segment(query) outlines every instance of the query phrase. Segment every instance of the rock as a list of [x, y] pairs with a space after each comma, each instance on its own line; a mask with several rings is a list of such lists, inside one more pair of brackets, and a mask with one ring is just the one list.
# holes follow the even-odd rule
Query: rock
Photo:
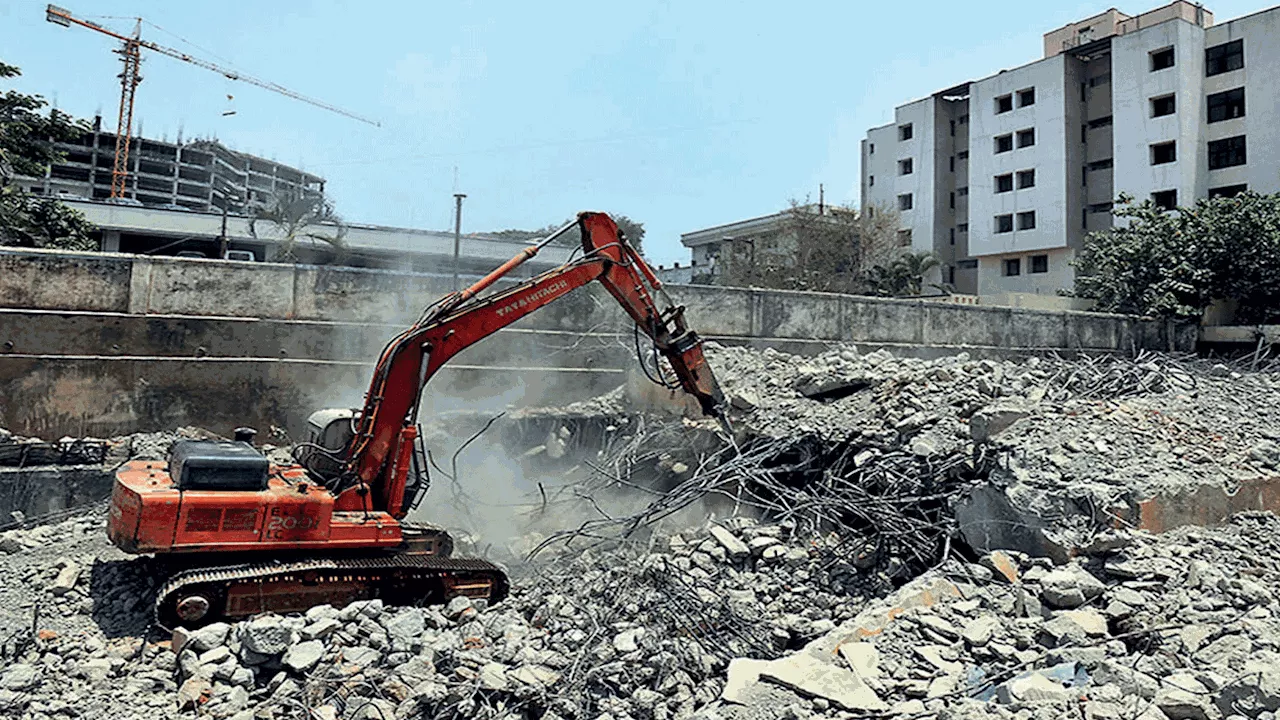
[[472, 599], [466, 596], [459, 595], [451, 599], [446, 606], [444, 614], [451, 620], [457, 620], [467, 614], [475, 615]]
[[39, 684], [42, 675], [38, 668], [29, 664], [19, 663], [8, 666], [0, 676], [0, 687], [12, 691], [24, 690]]
[[746, 388], [731, 391], [729, 394], [729, 400], [732, 407], [736, 409], [748, 412], [756, 410], [760, 404], [760, 398], [758, 393], [753, 390]]
[[542, 665], [523, 665], [507, 674], [509, 678], [518, 682], [528, 685], [546, 688], [555, 684], [560, 678], [560, 674]]
[[962, 637], [969, 646], [974, 647], [985, 646], [993, 637], [995, 632], [1000, 626], [1000, 621], [993, 615], [984, 615], [967, 622], [962, 631]]
[[750, 703], [749, 691], [759, 681], [761, 672], [769, 666], [772, 661], [744, 658], [733, 658], [728, 665], [726, 681], [720, 697], [725, 701], [737, 704], [746, 704]]
[[177, 694], [178, 710], [195, 709], [206, 702], [213, 689], [208, 680], [197, 676], [187, 679], [179, 688]]
[[289, 647], [292, 637], [292, 632], [288, 627], [282, 624], [280, 617], [269, 615], [261, 616], [242, 626], [241, 642], [244, 648], [260, 655], [272, 656], [282, 653]]
[[319, 640], [309, 640], [292, 645], [285, 653], [281, 662], [285, 667], [298, 673], [304, 673], [312, 668], [323, 656], [325, 652], [325, 647], [323, 642]]
[[378, 650], [365, 646], [346, 647], [342, 651], [342, 659], [345, 663], [359, 667], [373, 667], [381, 658], [381, 654]]
[[804, 696], [823, 698], [848, 711], [882, 712], [888, 709], [888, 705], [853, 672], [825, 662], [805, 653], [801, 653], [768, 663], [768, 667], [761, 669], [760, 677], [793, 690]]
[[489, 662], [480, 667], [478, 679], [481, 688], [488, 690], [505, 690], [508, 686], [507, 673], [508, 667], [502, 664], [495, 662]]
[[79, 565], [68, 560], [48, 588], [53, 595], [59, 596], [64, 595], [72, 590], [75, 586], [79, 578], [81, 571]]
[[1105, 589], [1105, 585], [1084, 570], [1074, 565], [1067, 568], [1057, 569], [1047, 572], [1041, 581], [1042, 591], [1042, 600], [1051, 607], [1068, 609], [1079, 607], [1087, 600], [1099, 596]]
[[340, 627], [340, 623], [335, 619], [326, 617], [317, 620], [303, 627], [300, 631], [300, 635], [303, 640], [323, 639], [331, 634]]
[[1165, 687], [1156, 694], [1155, 705], [1171, 720], [1210, 720], [1210, 708], [1208, 695], [1201, 695], [1184, 690]]
[[996, 578], [1010, 584], [1017, 584], [1020, 580], [1018, 565], [1008, 553], [1000, 550], [993, 550], [981, 556], [979, 563], [994, 572]]
[[[228, 636], [231, 626], [224, 622], [215, 622], [188, 633], [186, 643], [196, 652], [205, 652], [214, 648], [224, 645]], [[175, 638], [174, 647], [175, 651], [181, 649]], [[176, 639], [177, 631], [174, 632]]]
[[748, 545], [727, 529], [718, 525], [713, 525], [710, 529], [711, 536], [723, 547], [726, 552], [733, 560], [738, 561], [746, 558], [750, 553]]
[[777, 538], [769, 536], [757, 536], [748, 541], [747, 545], [752, 556], [761, 557], [766, 549], [779, 545], [781, 541]]
[[839, 652], [854, 673], [863, 681], [880, 676], [879, 662], [880, 658], [879, 652], [873, 643], [867, 642], [846, 642], [839, 645]]
[[639, 649], [638, 640], [645, 635], [645, 628], [635, 628], [623, 631], [614, 636], [612, 643], [614, 648], [620, 653], [625, 654], [635, 652]]
[[1065, 687], [1040, 673], [1034, 673], [1010, 680], [997, 689], [997, 696], [1003, 703], [1024, 702], [1038, 703], [1036, 702], [1061, 703], [1073, 701], [1079, 696], [1079, 692]]
[[1008, 428], [1015, 422], [1028, 416], [1029, 412], [1023, 408], [1004, 404], [984, 408], [973, 414], [969, 420], [970, 435], [975, 442], [983, 443], [988, 441]]
[[417, 608], [404, 608], [392, 616], [384, 616], [382, 624], [394, 646], [407, 649], [419, 643], [419, 638], [425, 629], [425, 621], [422, 612]]
[[1101, 637], [1108, 634], [1108, 627], [1106, 617], [1097, 610], [1090, 609], [1060, 610], [1055, 616], [1065, 618], [1082, 628], [1087, 635], [1094, 637]]

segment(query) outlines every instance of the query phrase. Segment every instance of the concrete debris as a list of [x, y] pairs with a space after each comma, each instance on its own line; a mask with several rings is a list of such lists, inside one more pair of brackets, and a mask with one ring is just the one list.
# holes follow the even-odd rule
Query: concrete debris
[[[307, 719], [471, 717], [487, 720], [698, 720], [848, 719], [894, 713], [923, 718], [1223, 720], [1280, 713], [1280, 519], [1238, 505], [1266, 495], [1280, 462], [1280, 381], [1269, 373], [1215, 372], [1202, 363], [1164, 358], [977, 360], [965, 355], [921, 361], [841, 346], [811, 358], [737, 348], [709, 347], [744, 448], [759, 440], [809, 438], [805, 451], [845, 446], [838, 465], [775, 480], [772, 497], [792, 493], [769, 511], [717, 485], [727, 504], [684, 505], [617, 542], [576, 540], [512, 569], [512, 595], [496, 606], [458, 596], [442, 607], [389, 607], [376, 600], [177, 630], [171, 637], [148, 634], [151, 597], [163, 572], [152, 559], [126, 557], [106, 544], [101, 507], [53, 519], [28, 517], [0, 534], [0, 716], [44, 720], [61, 717]], [[585, 442], [607, 446], [652, 420], [628, 416], [621, 392], [566, 408], [521, 411], [520, 417], [540, 423], [511, 454], [513, 462], [572, 463]], [[938, 542], [874, 541], [858, 530], [886, 498], [856, 494], [813, 523], [804, 510], [829, 501], [817, 486], [837, 476], [910, 484], [912, 502], [931, 507], [904, 535], [928, 525]], [[642, 458], [667, 484], [695, 482], [721, 444], [701, 455], [668, 445]], [[108, 454], [162, 458], [174, 432], [111, 444]], [[681, 420], [670, 437], [715, 436], [706, 420]], [[607, 416], [608, 427], [592, 435], [575, 422]]]

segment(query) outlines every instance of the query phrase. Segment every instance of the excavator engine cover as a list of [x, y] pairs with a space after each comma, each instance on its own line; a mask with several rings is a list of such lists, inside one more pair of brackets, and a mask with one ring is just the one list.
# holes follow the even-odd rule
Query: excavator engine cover
[[181, 440], [174, 443], [170, 452], [169, 465], [171, 477], [175, 480], [179, 490], [240, 490], [259, 491], [267, 489], [269, 465], [267, 458], [248, 443], [206, 440]]

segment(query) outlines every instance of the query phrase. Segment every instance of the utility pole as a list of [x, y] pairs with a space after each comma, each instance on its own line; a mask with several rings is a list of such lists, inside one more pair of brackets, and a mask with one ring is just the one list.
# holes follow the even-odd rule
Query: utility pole
[[462, 202], [466, 195], [461, 193], [455, 193], [455, 226], [454, 241], [453, 264], [453, 278], [452, 287], [455, 292], [459, 290], [460, 258], [460, 238]]
[[228, 209], [229, 203], [224, 195], [224, 202], [222, 210], [220, 240], [219, 259], [226, 259], [229, 242], [227, 234]]

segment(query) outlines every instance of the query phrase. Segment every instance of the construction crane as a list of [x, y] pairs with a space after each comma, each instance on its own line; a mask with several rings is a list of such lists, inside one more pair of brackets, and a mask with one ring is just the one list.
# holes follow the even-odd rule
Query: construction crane
[[124, 35], [87, 20], [73, 16], [69, 10], [50, 4], [46, 10], [46, 20], [64, 27], [78, 25], [107, 35], [120, 41], [123, 45], [114, 52], [121, 56], [123, 67], [121, 77], [121, 95], [118, 116], [110, 198], [124, 198], [128, 176], [128, 163], [135, 93], [142, 78], [140, 74], [141, 52], [143, 48], [216, 72], [230, 79], [244, 82], [374, 126], [379, 126], [378, 122], [316, 99], [308, 97], [272, 82], [266, 81], [226, 68], [177, 50], [141, 38], [141, 18], [137, 18], [132, 35]]

